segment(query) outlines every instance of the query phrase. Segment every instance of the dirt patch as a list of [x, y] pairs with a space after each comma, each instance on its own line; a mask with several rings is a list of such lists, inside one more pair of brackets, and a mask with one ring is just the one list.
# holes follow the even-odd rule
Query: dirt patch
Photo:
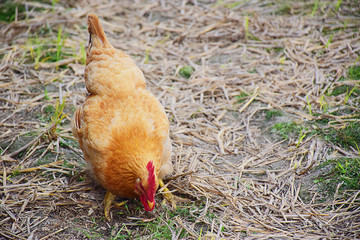
[[[33, 2], [17, 1], [15, 7], [0, 5], [18, 13], [0, 24], [0, 155], [0, 237], [7, 239], [249, 239], [321, 239], [326, 238], [351, 239], [358, 238], [360, 233], [359, 192], [354, 190], [348, 199], [333, 198], [323, 202], [316, 201], [321, 194], [313, 179], [329, 170], [316, 167], [328, 159], [336, 157], [358, 157], [358, 151], [353, 148], [343, 148], [326, 140], [318, 131], [319, 120], [333, 121], [335, 126], [342, 127], [345, 123], [358, 121], [359, 94], [345, 89], [338, 95], [331, 95], [332, 90], [345, 84], [356, 87], [359, 81], [350, 77], [348, 68], [359, 66], [360, 44], [358, 6], [356, 1], [338, 1], [338, 5], [321, 1], [294, 2], [290, 1], [170, 1], [126, 1], [57, 2], [39, 1]], [[82, 103], [86, 95], [82, 71], [87, 41], [86, 14], [92, 11], [99, 16], [113, 45], [129, 53], [135, 60], [146, 76], [148, 87], [163, 103], [171, 123], [174, 173], [167, 181], [174, 194], [183, 198], [177, 210], [161, 204], [162, 196], [158, 193], [156, 210], [149, 213], [143, 210], [138, 200], [129, 200], [125, 206], [111, 211], [113, 218], [111, 222], [104, 221], [102, 204], [104, 190], [81, 172], [85, 168], [81, 152], [71, 133], [70, 123], [75, 107]], [[348, 108], [340, 116], [331, 113], [340, 106]]]

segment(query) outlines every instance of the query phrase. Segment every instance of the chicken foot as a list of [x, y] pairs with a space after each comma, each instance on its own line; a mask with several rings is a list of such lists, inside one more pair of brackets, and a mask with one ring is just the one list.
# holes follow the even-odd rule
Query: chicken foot
[[112, 194], [111, 192], [107, 191], [104, 198], [104, 213], [107, 220], [110, 221], [110, 219], [109, 212], [112, 207], [119, 207], [124, 205], [127, 201], [119, 202], [121, 203], [114, 202], [116, 195]]
[[176, 208], [177, 207], [174, 195], [173, 195], [167, 187], [164, 187], [165, 185], [162, 180], [163, 179], [159, 179], [159, 184], [160, 188], [164, 188], [162, 189], [162, 193], [167, 201], [171, 204], [172, 208]]

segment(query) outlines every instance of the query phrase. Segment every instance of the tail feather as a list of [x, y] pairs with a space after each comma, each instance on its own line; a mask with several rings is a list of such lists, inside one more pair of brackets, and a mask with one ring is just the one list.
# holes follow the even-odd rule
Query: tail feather
[[89, 13], [88, 16], [88, 31], [90, 35], [90, 47], [110, 48], [112, 47], [112, 46], [109, 41], [108, 41], [104, 31], [100, 22], [98, 18], [95, 14], [91, 13]]

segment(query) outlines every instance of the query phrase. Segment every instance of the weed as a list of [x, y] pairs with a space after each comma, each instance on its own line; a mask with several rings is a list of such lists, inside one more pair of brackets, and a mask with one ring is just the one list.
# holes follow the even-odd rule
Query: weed
[[35, 47], [36, 45], [35, 52], [31, 45], [30, 50], [30, 54], [34, 59], [35, 65], [35, 69], [37, 69], [41, 58], [42, 57], [43, 49], [43, 42], [40, 42], [38, 38], [39, 37], [36, 37], [33, 43]]
[[84, 64], [86, 63], [86, 52], [85, 48], [84, 43], [81, 43], [80, 46], [80, 53], [79, 58], [81, 63]]
[[[60, 27], [58, 31], [56, 39], [52, 37], [51, 31], [50, 33], [50, 37], [40, 37], [37, 35], [28, 39], [27, 46], [28, 51], [29, 50], [30, 54], [24, 54], [27, 62], [33, 62], [36, 70], [39, 66], [39, 63], [46, 62], [57, 62], [63, 59], [67, 56], [73, 56], [76, 50], [64, 46], [66, 38], [66, 34], [62, 34], [62, 28]], [[82, 55], [85, 50], [81, 50], [81, 44], [80, 49]], [[43, 30], [38, 32], [38, 34], [42, 34]], [[80, 59], [85, 57], [81, 56]], [[28, 55], [31, 57], [29, 59]]]
[[0, 21], [11, 22], [15, 20], [16, 11], [19, 13], [17, 14], [25, 12], [25, 7], [24, 5], [19, 3], [15, 3], [12, 1], [8, 1], [10, 0], [6, 1], [0, 5]]
[[275, 47], [273, 48], [275, 52], [276, 53], [280, 53], [284, 52], [284, 48], [282, 47]]
[[275, 133], [279, 135], [284, 139], [288, 140], [290, 134], [300, 135], [303, 129], [303, 127], [294, 123], [295, 122], [280, 122], [282, 123], [277, 123], [271, 128], [270, 132]]
[[281, 57], [279, 60], [280, 64], [283, 65], [284, 65], [286, 58], [287, 57]]
[[67, 115], [68, 114], [64, 114], [63, 110], [64, 110], [66, 101], [65, 103], [66, 95], [62, 100], [61, 104], [59, 100], [56, 102], [55, 109], [52, 116], [51, 115], [50, 127], [48, 132], [50, 139], [57, 139], [58, 126], [60, 125], [62, 121]]
[[[131, 237], [131, 231], [129, 231], [126, 227], [126, 225], [124, 225], [119, 229], [121, 230], [118, 230], [115, 236], [110, 238], [112, 240], [127, 239], [131, 239], [132, 235]], [[127, 234], [123, 234], [121, 233], [124, 228], [126, 228], [127, 232]]]
[[269, 120], [276, 117], [277, 116], [283, 116], [283, 113], [279, 110], [275, 109], [271, 109], [273, 110], [267, 110], [266, 113], [266, 117], [265, 115], [266, 120]]
[[65, 141], [64, 137], [61, 142], [60, 140], [60, 146], [65, 147], [70, 146], [75, 148], [79, 148], [79, 146], [78, 141], [71, 139], [66, 139]]
[[249, 40], [248, 39], [249, 33], [248, 31], [249, 27], [249, 20], [248, 16], [245, 16], [245, 41]]
[[186, 66], [182, 67], [179, 71], [180, 76], [184, 78], [189, 79], [193, 72], [194, 72], [194, 68], [190, 66]]
[[41, 26], [38, 31], [38, 35], [52, 35], [53, 33], [53, 32], [52, 28], [47, 25], [45, 26]]
[[299, 147], [299, 146], [302, 141], [306, 136], [308, 134], [304, 133], [303, 128], [301, 132], [302, 133], [300, 133], [298, 141], [297, 140], [296, 148]]
[[46, 123], [46, 122], [50, 122], [51, 121], [51, 117], [54, 113], [55, 111], [55, 107], [51, 105], [47, 105], [44, 109], [44, 111], [43, 109], [44, 114], [39, 116], [40, 121]]
[[[360, 90], [359, 88], [347, 85], [342, 85], [335, 87], [333, 90], [329, 95], [332, 96], [338, 96], [345, 93], [349, 94], [349, 89], [350, 87], [350, 92], [353, 93], [353, 92], [357, 94], [355, 95], [360, 95]], [[350, 98], [350, 95], [349, 96]]]
[[356, 190], [354, 191], [360, 190], [360, 158], [342, 158], [336, 159], [329, 160], [320, 165], [319, 168], [329, 168], [329, 170], [326, 174], [321, 176], [317, 178], [314, 182], [319, 184], [321, 189], [329, 195], [332, 196], [336, 191], [338, 187], [339, 194], [343, 194], [347, 190]]
[[328, 48], [328, 47], [332, 41], [334, 34], [332, 34], [328, 40], [325, 46], [325, 49]]
[[338, 0], [336, 5], [335, 10], [338, 11], [341, 5], [342, 1], [343, 0]]
[[176, 216], [180, 216], [186, 220], [191, 222], [195, 222], [196, 220], [196, 215], [195, 217], [192, 213], [191, 215], [191, 210], [195, 210], [197, 209], [196, 206], [192, 205], [190, 206], [186, 206], [178, 207], [175, 211], [171, 212], [169, 212], [169, 214], [173, 219]]
[[353, 87], [350, 91], [349, 93], [348, 88], [344, 98], [344, 104], [346, 104], [351, 95], [356, 88], [357, 87]]
[[360, 142], [360, 122], [356, 121], [356, 122], [347, 123], [342, 126], [341, 128], [337, 128], [331, 127], [327, 129], [323, 129], [320, 133], [324, 138], [326, 140], [342, 147], [342, 148], [349, 149], [349, 145], [350, 146], [356, 149], [357, 147], [356, 143]]
[[241, 1], [234, 1], [236, 2], [227, 3], [223, 6], [227, 8], [229, 9], [232, 9], [236, 7], [242, 3]]
[[29, 132], [25, 134], [24, 135], [24, 136], [29, 137], [37, 136], [39, 133], [37, 132]]
[[320, 110], [324, 110], [322, 111], [326, 112], [328, 108], [328, 104], [324, 95], [322, 94], [319, 101], [320, 106]]
[[315, 14], [319, 6], [319, 2], [320, 1], [316, 0], [314, 2], [313, 8], [310, 14], [310, 15], [312, 18]]
[[310, 101], [309, 100], [308, 95], [306, 95], [306, 99], [308, 107], [309, 115], [312, 116], [313, 115], [312, 112], [312, 106]]
[[[35, 165], [35, 166], [39, 166], [53, 162], [56, 155], [50, 152], [47, 152], [45, 155], [38, 159]], [[38, 150], [37, 152], [38, 154], [42, 154], [45, 150]]]
[[44, 113], [48, 115], [51, 115], [55, 113], [55, 109], [54, 106], [50, 105], [46, 106], [44, 109]]
[[274, 47], [272, 48], [266, 48], [265, 50], [269, 53], [274, 53], [278, 54], [284, 52], [284, 48], [282, 47]]
[[[99, 222], [100, 221], [102, 221], [102, 219], [98, 220], [95, 220], [95, 218], [92, 218], [92, 223], [93, 221], [92, 227], [89, 229], [83, 229], [81, 230], [84, 235], [89, 239], [99, 239], [103, 237], [105, 236], [101, 233], [99, 233], [99, 227], [100, 229]], [[79, 230], [78, 228], [77, 230]]]
[[60, 60], [61, 54], [62, 53], [61, 50], [63, 46], [64, 41], [63, 41], [61, 36], [62, 30], [61, 26], [60, 26], [57, 37], [57, 47], [56, 58], [56, 62]]
[[244, 102], [247, 98], [249, 95], [250, 97], [250, 95], [244, 92], [241, 92], [239, 95], [235, 96], [235, 99], [237, 99], [236, 103], [240, 103]]
[[290, 15], [291, 13], [292, 8], [288, 5], [284, 3], [283, 3], [276, 12], [277, 15]]
[[52, 99], [48, 96], [48, 92], [46, 87], [45, 86], [44, 95], [45, 93], [44, 100], [49, 100]]
[[360, 66], [359, 66], [353, 65], [355, 66], [350, 66], [352, 67], [348, 68], [348, 75], [349, 79], [354, 80], [360, 80]]
[[52, 4], [52, 7], [56, 7], [54, 6], [61, 0], [51, 0]]
[[329, 123], [331, 121], [327, 118], [323, 118], [315, 120], [315, 123], [322, 125], [325, 125]]
[[19, 169], [15, 169], [11, 174], [11, 177], [15, 177], [20, 175], [20, 173]]
[[161, 214], [156, 220], [148, 223], [146, 227], [152, 234], [151, 234], [152, 239], [171, 239], [172, 235], [172, 233], [171, 229], [175, 229], [175, 224], [174, 222], [170, 220], [166, 221], [163, 218], [163, 214]]

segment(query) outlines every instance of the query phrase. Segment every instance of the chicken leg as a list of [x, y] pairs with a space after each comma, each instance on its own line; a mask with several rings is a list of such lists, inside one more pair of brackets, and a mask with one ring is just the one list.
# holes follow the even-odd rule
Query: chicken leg
[[165, 185], [162, 180], [163, 179], [159, 179], [159, 184], [160, 188], [164, 188], [162, 189], [162, 193], [167, 201], [171, 204], [172, 208], [177, 208], [177, 207], [174, 195], [173, 195], [167, 187], [164, 187]]
[[112, 194], [111, 192], [107, 191], [104, 198], [104, 213], [107, 220], [110, 221], [109, 211], [113, 206], [118, 207], [122, 206], [128, 201], [124, 201], [119, 203], [114, 202], [116, 195]]

